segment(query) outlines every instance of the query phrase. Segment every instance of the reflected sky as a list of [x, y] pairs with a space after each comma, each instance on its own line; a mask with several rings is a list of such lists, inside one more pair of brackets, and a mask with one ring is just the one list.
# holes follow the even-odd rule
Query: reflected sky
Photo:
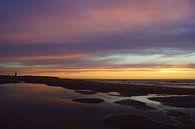
[[[80, 93], [70, 89], [66, 89], [59, 87], [53, 86], [49, 86], [42, 84], [20, 83], [14, 84], [1, 84], [0, 87], [0, 120], [1, 127], [8, 128], [19, 128], [23, 129], [27, 128], [31, 129], [35, 128], [40, 129], [45, 128], [50, 129], [58, 127], [60, 129], [66, 128], [75, 129], [85, 128], [88, 129], [92, 128], [99, 129], [99, 128], [106, 129], [113, 129], [112, 127], [104, 125], [104, 124], [99, 122], [100, 119], [111, 114], [128, 113], [134, 113], [143, 114], [156, 120], [162, 122], [167, 122], [171, 123], [173, 120], [173, 118], [167, 116], [163, 111], [165, 109], [172, 109], [182, 111], [195, 116], [195, 112], [194, 109], [189, 109], [177, 108], [165, 106], [160, 103], [148, 100], [147, 98], [155, 95], [138, 96], [128, 97], [119, 96], [121, 95], [116, 92], [106, 93], [96, 93], [88, 95]], [[157, 110], [145, 110], [139, 109], [133, 106], [128, 106], [116, 104], [113, 102], [125, 99], [131, 99], [129, 98], [137, 100], [141, 102], [145, 102], [147, 105], [160, 108]], [[72, 100], [76, 98], [100, 98], [105, 100], [105, 103], [95, 104], [90, 104], [75, 102]]]

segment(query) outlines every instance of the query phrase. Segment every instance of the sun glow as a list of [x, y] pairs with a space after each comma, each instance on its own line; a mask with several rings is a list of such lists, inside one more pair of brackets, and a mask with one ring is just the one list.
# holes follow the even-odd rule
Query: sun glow
[[158, 71], [161, 73], [180, 73], [180, 72], [184, 73], [185, 71], [185, 73], [191, 71], [195, 69], [187, 68], [163, 68]]
[[33, 68], [31, 69], [20, 69], [20, 75], [33, 75], [38, 76], [36, 75], [42, 76], [46, 76], [44, 75], [51, 76], [55, 76], [63, 78], [70, 78], [89, 79], [195, 79], [195, 69], [191, 68]]

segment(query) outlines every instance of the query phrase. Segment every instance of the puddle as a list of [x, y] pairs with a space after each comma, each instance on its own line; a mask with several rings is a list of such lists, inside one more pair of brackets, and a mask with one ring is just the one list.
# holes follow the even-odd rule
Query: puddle
[[[159, 102], [148, 99], [154, 97], [170, 97], [174, 95], [164, 95], [150, 94], [142, 96], [137, 96], [125, 97], [121, 96], [118, 92], [103, 93], [85, 90], [74, 91], [74, 90], [64, 88], [55, 86], [48, 86], [44, 84], [19, 83], [15, 84], [0, 84], [0, 113], [9, 113], [7, 112], [21, 113], [26, 112], [27, 117], [31, 117], [34, 118], [34, 112], [39, 111], [42, 119], [47, 119], [48, 116], [55, 118], [59, 114], [64, 114], [63, 119], [67, 119], [67, 115], [68, 116], [73, 119], [75, 118], [79, 119], [83, 119], [83, 118], [91, 120], [98, 119], [107, 115], [111, 114], [124, 113], [122, 112], [133, 113], [144, 114], [151, 118], [165, 123], [172, 122], [172, 118], [166, 115], [162, 110], [172, 110], [181, 111], [185, 113], [189, 114], [195, 117], [195, 109], [178, 108], [170, 106], [166, 106]], [[117, 101], [124, 100], [126, 99], [130, 99], [145, 103], [146, 105], [158, 109], [156, 110], [141, 110], [134, 107], [121, 105], [113, 103]], [[86, 98], [99, 99], [103, 100], [103, 103], [85, 104], [73, 101], [75, 99], [81, 100]], [[98, 113], [96, 110], [88, 110], [91, 109], [98, 109]], [[9, 115], [12, 116], [12, 114]]]

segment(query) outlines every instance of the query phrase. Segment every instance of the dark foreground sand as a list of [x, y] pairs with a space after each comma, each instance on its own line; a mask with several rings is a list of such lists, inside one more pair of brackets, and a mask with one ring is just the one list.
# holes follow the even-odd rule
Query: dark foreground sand
[[96, 91], [88, 90], [75, 90], [75, 92], [76, 92], [87, 95], [91, 95], [97, 93]]
[[165, 105], [177, 107], [193, 108], [195, 108], [195, 96], [183, 96], [181, 97], [154, 97], [149, 99], [153, 100], [158, 101], [164, 104]]
[[114, 115], [111, 115], [104, 118], [101, 120], [108, 124], [122, 129], [177, 129], [177, 127], [172, 125], [168, 125], [160, 123], [157, 122], [143, 115], [133, 114], [118, 114]]
[[102, 103], [105, 101], [103, 99], [95, 98], [80, 98], [78, 99], [73, 99], [73, 101], [81, 103], [94, 104]]
[[174, 123], [176, 127], [183, 129], [191, 129], [195, 128], [195, 120], [189, 115], [182, 112], [171, 110], [166, 110], [164, 111], [166, 115], [173, 117], [175, 119], [175, 123]]
[[[38, 98], [38, 103], [33, 104], [25, 101], [28, 99], [19, 95], [22, 101], [13, 101], [12, 98], [8, 104], [7, 98], [1, 98], [0, 99], [0, 129], [66, 129], [113, 129], [194, 129], [195, 125], [194, 118], [182, 112], [171, 110], [163, 110], [164, 114], [168, 116], [173, 117], [175, 121], [171, 124], [167, 124], [153, 119], [141, 113], [129, 113], [129, 110], [124, 113], [117, 108], [126, 106], [127, 108], [132, 107], [138, 109], [142, 112], [158, 110], [148, 106], [144, 103], [133, 100], [127, 99], [117, 101], [112, 105], [107, 107], [98, 107], [98, 105], [103, 105], [105, 104], [110, 105], [102, 99], [97, 97], [98, 98], [81, 98], [61, 97], [52, 105], [46, 101], [44, 104], [42, 101], [42, 99]], [[51, 87], [54, 86], [59, 86], [67, 89], [71, 89], [78, 93], [83, 94], [89, 96], [99, 92], [107, 93], [114, 92], [119, 93], [115, 96], [123, 97], [128, 96], [154, 94], [188, 95], [191, 96], [181, 97], [154, 97], [149, 99], [161, 102], [166, 105], [176, 107], [195, 108], [195, 97], [192, 95], [195, 95], [195, 89], [172, 88], [168, 87], [162, 87], [140, 86], [123, 84], [110, 84], [99, 82], [88, 81], [82, 80], [62, 79], [53, 77], [40, 77], [24, 76], [18, 77], [0, 76], [0, 84], [11, 83], [16, 83], [23, 82], [37, 84], [45, 84]], [[12, 90], [12, 94], [16, 91]], [[6, 97], [10, 94], [5, 94]]]
[[128, 106], [134, 107], [138, 109], [147, 110], [153, 110], [156, 108], [153, 108], [149, 106], [148, 106], [144, 103], [134, 100], [128, 99], [123, 100], [114, 102], [117, 104]]
[[194, 129], [195, 127], [195, 121], [190, 119], [190, 116], [187, 115], [183, 113], [174, 111], [166, 111], [167, 115], [174, 116], [172, 117], [176, 118], [175, 121], [176, 119], [175, 123], [172, 124], [162, 123], [156, 121], [143, 115], [137, 114], [132, 114], [128, 113], [112, 115], [106, 117], [102, 119], [102, 121], [110, 125], [123, 129]]

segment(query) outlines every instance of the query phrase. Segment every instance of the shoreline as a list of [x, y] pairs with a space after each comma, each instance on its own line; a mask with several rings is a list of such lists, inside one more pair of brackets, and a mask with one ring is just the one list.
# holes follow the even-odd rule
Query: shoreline
[[130, 96], [152, 94], [164, 94], [183, 95], [195, 95], [195, 89], [191, 89], [174, 87], [164, 87], [139, 85], [125, 84], [114, 84], [102, 82], [91, 81], [87, 80], [73, 79], [63, 79], [56, 77], [49, 77], [43, 76], [45, 77], [35, 76], [20, 76], [16, 77], [10, 76], [0, 76], [0, 84], [9, 83], [13, 83], [24, 82], [28, 83], [45, 84], [49, 86], [58, 86], [70, 89], [79, 90], [89, 90], [97, 92], [106, 92], [104, 93], [111, 92], [118, 92], [120, 95], [125, 96]]
[[[1, 104], [3, 105], [2, 111], [6, 116], [10, 116], [10, 118], [5, 120], [9, 121], [12, 115], [8, 112], [4, 112], [7, 108], [12, 107], [14, 113], [18, 113], [16, 116], [19, 117], [24, 110], [22, 109], [18, 112], [18, 107], [26, 107], [25, 110], [28, 113], [21, 118], [29, 117], [33, 117], [34, 113], [32, 116], [28, 112], [33, 112], [38, 108], [43, 112], [47, 112], [47, 114], [51, 116], [47, 118], [57, 118], [55, 119], [47, 119], [43, 113], [41, 117], [46, 119], [45, 123], [55, 122], [60, 124], [51, 125], [50, 123], [51, 127], [68, 127], [76, 129], [80, 129], [80, 127], [87, 127], [91, 128], [94, 125], [88, 125], [86, 121], [90, 120], [96, 124], [99, 127], [108, 129], [108, 128], [112, 129], [117, 128], [125, 129], [134, 127], [138, 129], [147, 129], [153, 127], [161, 129], [170, 129], [174, 128], [179, 129], [193, 128], [195, 123], [194, 122], [194, 116], [191, 117], [187, 112], [187, 114], [181, 110], [177, 111], [170, 108], [170, 109], [153, 108], [153, 106], [147, 104], [136, 100], [132, 100], [130, 96], [134, 96], [147, 95], [152, 93], [159, 94], [172, 94], [179, 95], [177, 94], [185, 95], [189, 92], [189, 96], [194, 95], [195, 91], [194, 89], [190, 89], [162, 87], [140, 86], [132, 85], [116, 84], [112, 84], [96, 82], [86, 80], [64, 79], [53, 77], [38, 77], [30, 76], [8, 77], [4, 77], [0, 76], [0, 84], [7, 83], [8, 87], [6, 85], [5, 92], [7, 87], [9, 90], [9, 82], [11, 84], [17, 89], [21, 88], [20, 84], [24, 83], [28, 87], [32, 87], [36, 89], [36, 85], [44, 85], [43, 89], [40, 94], [34, 94], [36, 101], [32, 101], [33, 102], [37, 102], [31, 106], [36, 108], [28, 108], [28, 103], [21, 101], [14, 105], [11, 104], [15, 98], [11, 95], [19, 93], [19, 100], [27, 99], [31, 103], [31, 99], [31, 92], [36, 92], [40, 93], [39, 90], [30, 90], [26, 89], [30, 94], [23, 94], [22, 90], [11, 90], [10, 99], [3, 95]], [[153, 117], [152, 116], [156, 114], [160, 118], [170, 118], [173, 120], [167, 124], [163, 124], [163, 120]], [[21, 121], [10, 120], [16, 124], [21, 123], [20, 127], [28, 126], [32, 120], [26, 120], [26, 125]], [[109, 100], [109, 95], [115, 97], [119, 97], [115, 101], [111, 102]], [[49, 100], [51, 99], [48, 91], [51, 91], [52, 95], [57, 100], [53, 99], [48, 105]], [[54, 114], [50, 112], [59, 112], [64, 115], [60, 117], [54, 113]], [[78, 121], [82, 124], [77, 127], [73, 125]], [[59, 92], [51, 89], [56, 87], [60, 87]], [[71, 90], [69, 93], [65, 92], [62, 88]], [[41, 126], [37, 120], [33, 122], [39, 126]], [[65, 125], [62, 125], [64, 119], [66, 119]], [[14, 83], [19, 83], [18, 86], [14, 86]], [[173, 124], [177, 124], [179, 121], [180, 125], [171, 125]], [[10, 100], [10, 104], [7, 105], [8, 100]], [[190, 98], [192, 103], [194, 98]], [[55, 120], [59, 118], [60, 122]], [[6, 125], [7, 127], [11, 127], [11, 125]], [[46, 92], [44, 91], [44, 87], [46, 88]], [[105, 94], [107, 96], [100, 96]], [[143, 124], [136, 124], [141, 122]], [[73, 96], [69, 96], [71, 93]], [[73, 90], [75, 92], [70, 92]], [[147, 114], [149, 112], [152, 114]], [[98, 114], [98, 117], [95, 116]], [[44, 107], [46, 107], [46, 111]]]

